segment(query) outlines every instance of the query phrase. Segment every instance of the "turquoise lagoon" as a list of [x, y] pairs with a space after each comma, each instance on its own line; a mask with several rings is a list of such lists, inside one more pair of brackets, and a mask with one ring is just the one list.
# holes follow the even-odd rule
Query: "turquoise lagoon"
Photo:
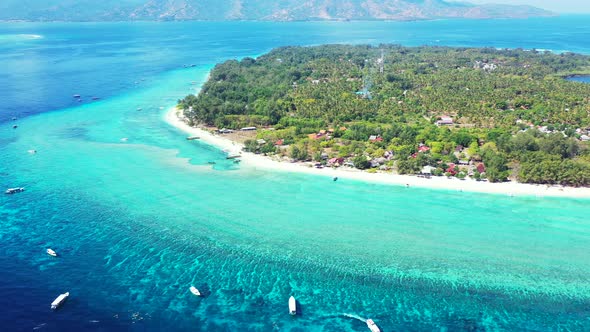
[[[1, 58], [12, 65], [0, 73], [5, 86], [0, 135], [0, 183], [3, 187], [26, 186], [24, 194], [0, 196], [0, 303], [3, 308], [0, 323], [12, 331], [366, 331], [363, 320], [372, 317], [384, 331], [585, 331], [590, 329], [590, 258], [590, 226], [588, 200], [506, 196], [389, 186], [294, 173], [261, 171], [244, 168], [225, 160], [224, 152], [198, 141], [185, 141], [185, 135], [162, 121], [166, 109], [202, 83], [213, 63], [228, 58], [258, 54], [281, 44], [396, 41], [411, 44], [443, 42], [454, 45], [516, 47], [523, 41], [501, 39], [491, 26], [534, 31], [540, 39], [523, 46], [589, 51], [576, 34], [568, 35], [570, 24], [583, 25], [590, 32], [588, 21], [550, 20], [490, 23], [455, 21], [400, 23], [310, 23], [306, 24], [218, 23], [208, 29], [206, 23], [26, 24], [0, 27], [5, 35], [34, 34], [44, 37], [0, 45]], [[51, 313], [48, 303], [65, 290], [72, 294], [62, 309]], [[298, 317], [288, 316], [287, 299], [293, 294], [301, 305]], [[57, 260], [43, 253], [50, 246], [61, 255]], [[205, 296], [196, 298], [187, 289], [194, 284]], [[85, 101], [77, 105], [70, 96], [80, 91]], [[185, 37], [171, 38], [171, 31], [182, 31]], [[546, 34], [554, 28], [568, 37]], [[103, 98], [90, 103], [91, 95]], [[27, 117], [11, 122], [14, 115]]]

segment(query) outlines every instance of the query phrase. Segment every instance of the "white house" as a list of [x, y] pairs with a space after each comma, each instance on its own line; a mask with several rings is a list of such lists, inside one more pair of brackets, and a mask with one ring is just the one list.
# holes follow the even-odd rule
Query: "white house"
[[440, 120], [439, 120], [435, 123], [439, 126], [444, 125], [453, 125], [454, 123], [452, 118], [447, 116], [441, 116]]

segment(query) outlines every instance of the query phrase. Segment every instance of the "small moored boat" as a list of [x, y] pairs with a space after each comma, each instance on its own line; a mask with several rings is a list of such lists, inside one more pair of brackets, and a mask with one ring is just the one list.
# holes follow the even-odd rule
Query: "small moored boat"
[[380, 330], [379, 328], [372, 319], [368, 319], [366, 322], [369, 329], [373, 332], [380, 332]]
[[192, 286], [190, 288], [191, 293], [195, 295], [196, 296], [201, 296], [201, 293], [200, 292], [196, 287]]
[[50, 248], [49, 247], [46, 251], [50, 256], [57, 257], [57, 253], [53, 250]]
[[69, 292], [65, 292], [67, 293], [61, 294], [51, 303], [51, 309], [55, 310], [56, 309], [61, 305], [62, 305], [65, 300], [69, 297]]
[[185, 139], [187, 140], [197, 140], [201, 138], [198, 136], [190, 136]]
[[25, 188], [23, 187], [17, 187], [15, 188], [10, 188], [5, 191], [5, 194], [13, 194], [23, 192], [25, 191]]
[[292, 315], [296, 315], [297, 311], [296, 300], [292, 295], [289, 299], [289, 313]]
[[81, 98], [81, 95], [77, 94], [73, 95], [73, 98]]

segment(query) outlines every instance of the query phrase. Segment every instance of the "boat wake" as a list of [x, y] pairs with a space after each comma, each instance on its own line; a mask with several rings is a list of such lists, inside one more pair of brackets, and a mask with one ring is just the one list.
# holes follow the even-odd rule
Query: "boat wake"
[[343, 313], [342, 315], [349, 318], [356, 319], [362, 322], [366, 322], [368, 320], [366, 319], [354, 314]]
[[33, 328], [33, 330], [37, 330], [41, 329], [47, 325], [47, 323], [44, 323], [40, 324]]

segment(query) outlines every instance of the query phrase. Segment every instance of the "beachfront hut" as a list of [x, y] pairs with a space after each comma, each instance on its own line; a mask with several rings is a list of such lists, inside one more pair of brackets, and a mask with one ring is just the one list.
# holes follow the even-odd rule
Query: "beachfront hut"
[[483, 163], [479, 163], [476, 167], [477, 171], [481, 174], [486, 172], [486, 168], [484, 164]]
[[448, 167], [445, 172], [448, 173], [449, 173], [454, 176], [455, 175], [457, 174], [456, 165], [454, 163], [450, 163], [449, 165], [448, 163]]
[[387, 159], [385, 158], [377, 158], [370, 161], [371, 167], [378, 167], [387, 162]]
[[431, 166], [427, 166], [429, 165], [423, 167], [420, 173], [424, 175], [431, 175], [436, 168]]
[[339, 166], [344, 164], [344, 158], [332, 158], [330, 159], [329, 159], [327, 164], [330, 166]]

